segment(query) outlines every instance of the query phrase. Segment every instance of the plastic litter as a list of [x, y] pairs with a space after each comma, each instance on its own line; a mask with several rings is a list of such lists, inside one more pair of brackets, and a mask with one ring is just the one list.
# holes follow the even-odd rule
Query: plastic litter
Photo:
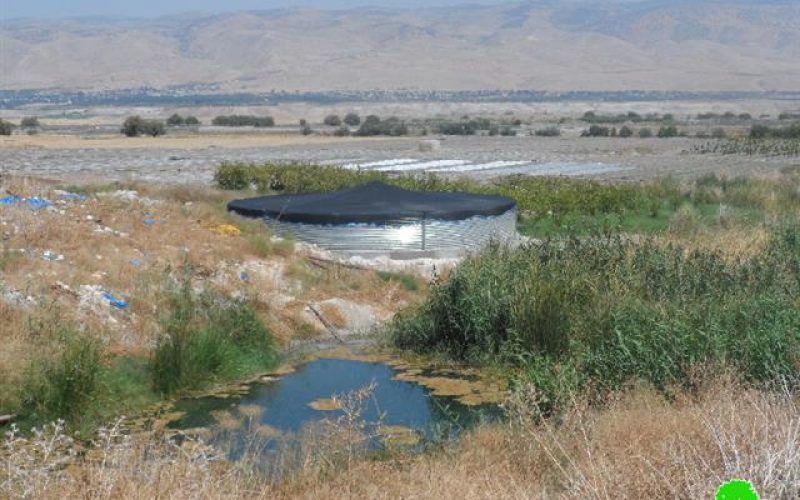
[[33, 197], [25, 200], [29, 207], [33, 210], [39, 210], [47, 208], [53, 204], [48, 200], [43, 198], [37, 197]]
[[132, 259], [130, 262], [131, 265], [137, 268], [139, 268], [143, 266], [145, 262], [140, 259]]
[[33, 210], [38, 210], [50, 207], [52, 204], [49, 200], [39, 197], [24, 198], [13, 195], [9, 195], [4, 197], [0, 198], [0, 205], [9, 206], [25, 202]]
[[146, 225], [151, 226], [149, 225], [153, 225], [157, 222], [154, 219], [150, 218], [146, 218], [143, 220], [143, 224]]
[[88, 199], [86, 195], [82, 194], [65, 191], [55, 191], [59, 199], [69, 201], [85, 201]]
[[52, 262], [60, 262], [64, 260], [65, 259], [64, 255], [60, 254], [57, 254], [49, 250], [45, 251], [44, 251], [42, 256], [44, 260]]
[[242, 271], [241, 273], [240, 271], [240, 280], [243, 282], [248, 282], [250, 278], [248, 273], [246, 271]]
[[121, 310], [128, 308], [128, 302], [120, 298], [115, 297], [112, 293], [108, 292], [104, 292], [103, 297], [111, 306]]
[[4, 205], [8, 206], [13, 205], [19, 203], [24, 200], [20, 197], [12, 195], [11, 195], [0, 198], [0, 205]]
[[212, 231], [218, 234], [226, 236], [238, 236], [241, 234], [241, 230], [237, 227], [233, 225], [229, 224], [220, 224], [212, 227], [211, 228]]

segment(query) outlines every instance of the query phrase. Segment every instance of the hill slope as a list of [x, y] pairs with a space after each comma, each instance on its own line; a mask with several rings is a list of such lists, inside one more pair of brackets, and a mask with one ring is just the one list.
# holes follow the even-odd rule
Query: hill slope
[[194, 83], [216, 83], [222, 91], [373, 89], [531, 89], [554, 90], [797, 90], [800, 80], [800, 4], [783, 0], [748, 2], [737, 0], [713, 0], [681, 2], [663, 0], [631, 4], [580, 4], [565, 1], [549, 0], [515, 4], [405, 10], [372, 8], [347, 11], [291, 10], [234, 13], [214, 16], [186, 15], [147, 20], [15, 20], [0, 26], [0, 85], [4, 88], [116, 89], [144, 86], [160, 87]]

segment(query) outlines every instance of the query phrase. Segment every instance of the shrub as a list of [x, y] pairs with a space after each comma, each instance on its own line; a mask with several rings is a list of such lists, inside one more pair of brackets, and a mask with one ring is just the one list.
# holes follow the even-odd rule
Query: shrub
[[166, 121], [166, 125], [171, 127], [182, 126], [186, 124], [186, 120], [179, 114], [175, 113], [169, 117]]
[[226, 116], [217, 116], [212, 121], [212, 125], [216, 126], [237, 127], [245, 127], [247, 126], [259, 128], [264, 127], [271, 127], [275, 126], [275, 120], [272, 116], [259, 117], [251, 115], [230, 115]]
[[9, 136], [13, 133], [14, 126], [13, 124], [7, 121], [0, 119], [0, 135], [5, 136]]
[[624, 126], [620, 128], [618, 136], [624, 138], [629, 138], [633, 136], [634, 132], [631, 128], [627, 126]]
[[27, 129], [40, 128], [40, 123], [37, 117], [26, 117], [21, 120], [20, 127]]
[[640, 138], [651, 138], [653, 135], [651, 129], [647, 128], [643, 128], [639, 130], [638, 134]]
[[343, 121], [347, 125], [352, 127], [359, 126], [361, 122], [361, 119], [359, 115], [351, 112], [346, 114]]
[[170, 299], [170, 314], [164, 319], [163, 332], [157, 343], [150, 364], [153, 387], [162, 394], [167, 395], [180, 391], [195, 389], [211, 381], [232, 379], [259, 369], [267, 369], [275, 365], [278, 359], [276, 347], [271, 335], [258, 316], [248, 304], [239, 302], [226, 303], [208, 293], [196, 297], [192, 292], [190, 278], [186, 277], [179, 291], [172, 292]]
[[131, 116], [126, 119], [120, 132], [128, 137], [137, 137], [141, 135], [149, 135], [154, 137], [165, 134], [166, 130], [163, 122], [156, 120], [145, 120], [138, 116]]
[[561, 135], [561, 130], [557, 127], [547, 127], [547, 128], [535, 130], [535, 136], [548, 137], [556, 137]]
[[338, 115], [332, 114], [325, 117], [323, 123], [328, 126], [331, 126], [338, 127], [342, 124], [342, 120], [341, 119]]
[[189, 116], [185, 118], [184, 123], [187, 126], [197, 126], [201, 125], [201, 122], [197, 117], [193, 116]]
[[24, 416], [34, 421], [50, 421], [61, 418], [72, 421], [80, 418], [92, 409], [94, 400], [98, 394], [101, 366], [100, 344], [88, 337], [69, 332], [65, 332], [57, 353], [52, 357], [43, 357], [32, 365], [23, 390], [22, 409]]
[[156, 120], [144, 120], [141, 124], [141, 128], [140, 130], [142, 134], [147, 135], [154, 137], [166, 134], [165, 126], [163, 122]]
[[584, 137], [609, 137], [611, 132], [609, 128], [597, 125], [591, 125], [588, 129], [583, 131], [581, 135]]
[[676, 126], [672, 125], [664, 126], [659, 128], [657, 135], [660, 138], [671, 138], [678, 137], [679, 132]]
[[360, 127], [354, 134], [358, 136], [377, 136], [381, 135], [392, 136], [402, 136], [408, 134], [408, 129], [405, 123], [397, 118], [393, 117], [383, 120], [375, 115], [369, 115], [363, 122]]
[[223, 163], [215, 170], [214, 181], [220, 188], [231, 190], [241, 190], [250, 187], [252, 180], [252, 175], [249, 168], [238, 165], [227, 163]]

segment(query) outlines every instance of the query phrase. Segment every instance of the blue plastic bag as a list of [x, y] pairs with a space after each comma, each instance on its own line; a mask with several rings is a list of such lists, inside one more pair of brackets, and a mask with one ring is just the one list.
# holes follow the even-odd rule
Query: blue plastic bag
[[13, 205], [22, 201], [23, 200], [19, 197], [11, 195], [0, 198], [0, 205], [4, 205], [8, 206]]
[[29, 207], [33, 210], [38, 210], [46, 208], [51, 206], [51, 202], [43, 198], [37, 197], [33, 197], [26, 200]]
[[104, 292], [103, 296], [105, 300], [107, 300], [111, 306], [121, 310], [128, 308], [128, 302], [120, 298], [115, 297], [114, 295], [109, 292]]

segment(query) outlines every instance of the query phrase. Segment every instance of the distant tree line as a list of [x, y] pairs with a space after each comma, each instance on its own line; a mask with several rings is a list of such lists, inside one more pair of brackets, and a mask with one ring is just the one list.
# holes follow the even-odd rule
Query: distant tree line
[[742, 113], [738, 114], [729, 111], [722, 114], [711, 112], [705, 113], [701, 113], [697, 115], [697, 120], [719, 120], [732, 121], [736, 120], [745, 121], [753, 119], [750, 113]]
[[9, 136], [12, 134], [13, 130], [16, 126], [10, 122], [0, 119], [0, 135], [5, 136]]
[[270, 116], [260, 117], [252, 115], [229, 115], [225, 116], [217, 116], [212, 121], [212, 125], [216, 126], [237, 127], [243, 127], [247, 126], [256, 127], [271, 127], [275, 126], [275, 122], [274, 118]]
[[670, 114], [666, 114], [662, 115], [655, 113], [648, 114], [644, 116], [632, 111], [624, 114], [610, 115], [600, 115], [593, 111], [587, 111], [580, 120], [593, 124], [620, 124], [628, 122], [634, 123], [647, 122], [670, 122], [674, 121], [674, 115]]
[[[632, 128], [626, 125], [618, 129], [615, 127], [609, 127], [597, 125], [593, 125], [582, 132], [581, 137], [614, 137], [629, 138], [638, 134]], [[660, 138], [671, 138], [685, 135], [674, 125], [666, 125], [659, 128], [655, 135]], [[649, 138], [654, 136], [653, 131], [648, 128], [641, 128], [638, 132], [639, 138]]]
[[784, 112], [779, 115], [779, 120], [783, 121], [786, 120], [800, 120], [800, 113], [794, 113]]

